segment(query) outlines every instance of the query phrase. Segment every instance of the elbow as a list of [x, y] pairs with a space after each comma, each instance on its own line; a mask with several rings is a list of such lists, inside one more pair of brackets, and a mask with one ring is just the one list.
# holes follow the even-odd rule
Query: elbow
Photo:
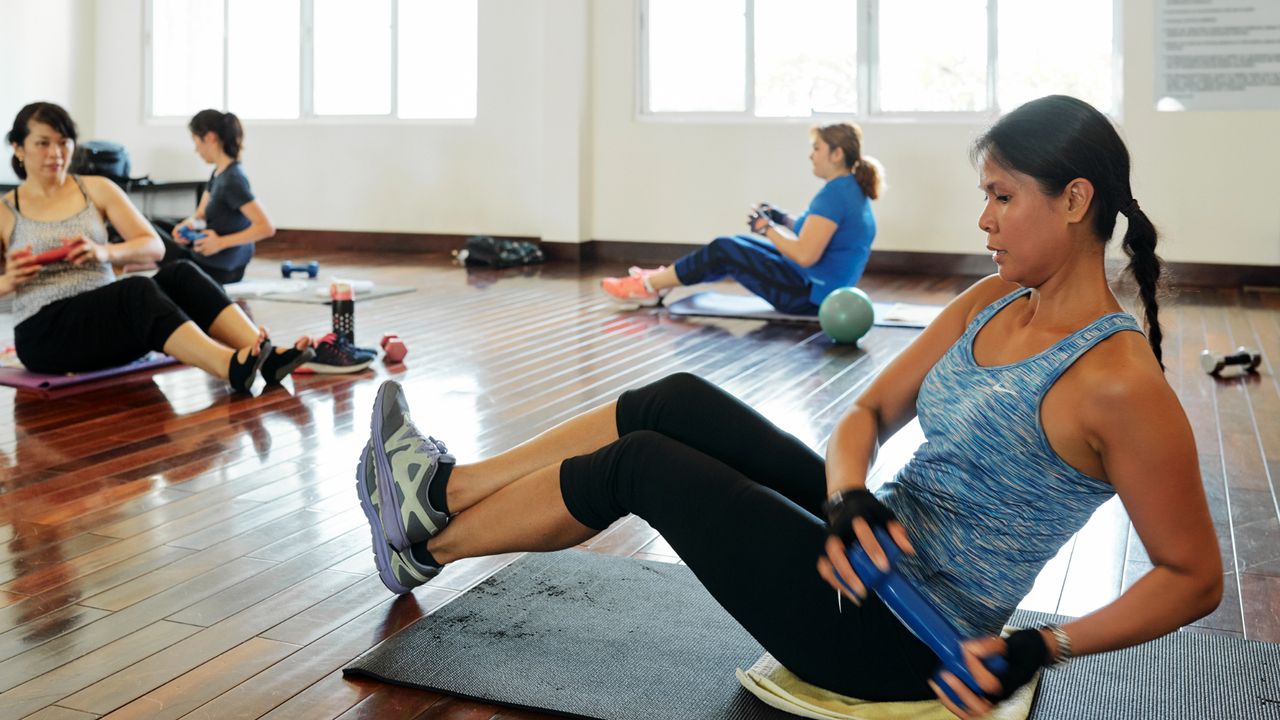
[[1197, 612], [1196, 619], [1204, 617], [1215, 611], [1220, 605], [1224, 591], [1224, 581], [1221, 572], [1207, 578], [1201, 584], [1200, 592], [1198, 594]]
[[277, 231], [276, 227], [269, 221], [266, 221], [262, 226], [260, 233], [260, 240], [265, 240], [273, 238]]
[[159, 262], [165, 257], [165, 247], [162, 241], [157, 235], [153, 234], [150, 237], [145, 249], [145, 253], [147, 258], [154, 262]]
[[821, 256], [820, 255], [816, 256], [801, 253], [794, 260], [802, 267], [808, 269], [817, 263]]

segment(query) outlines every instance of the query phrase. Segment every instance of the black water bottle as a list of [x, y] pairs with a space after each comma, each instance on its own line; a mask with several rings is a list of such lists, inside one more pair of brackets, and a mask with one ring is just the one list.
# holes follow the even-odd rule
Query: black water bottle
[[338, 340], [350, 344], [354, 344], [354, 289], [350, 283], [342, 282], [333, 282], [330, 286], [333, 332]]

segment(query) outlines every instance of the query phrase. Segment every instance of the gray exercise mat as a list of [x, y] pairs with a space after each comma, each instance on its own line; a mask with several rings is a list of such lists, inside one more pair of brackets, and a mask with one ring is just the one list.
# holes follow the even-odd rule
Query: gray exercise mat
[[780, 720], [793, 717], [762, 704], [738, 684], [733, 669], [750, 667], [762, 653], [762, 647], [715, 602], [686, 566], [562, 550], [556, 553], [527, 555], [446, 606], [363, 654], [343, 672], [483, 701], [577, 717], [610, 720], [684, 720], [690, 718], [724, 718], [728, 720]]
[[[762, 652], [760, 646], [713, 600], [687, 567], [573, 551], [528, 555], [439, 610], [357, 658], [343, 672], [505, 705], [604, 720], [676, 718], [724, 718], [732, 720], [776, 720], [793, 717], [758, 702], [735, 682], [733, 669], [750, 667]], [[1030, 720], [1280, 720], [1280, 645], [1196, 632], [1179, 632], [1134, 648], [1079, 659], [1065, 667], [1044, 672]], [[1069, 618], [1019, 610], [1009, 623], [1020, 628]]]
[[[763, 299], [753, 295], [747, 295], [704, 291], [687, 296], [666, 306], [669, 314], [675, 316], [724, 317], [806, 323], [818, 323], [817, 316], [789, 314], [778, 311]], [[924, 328], [943, 310], [941, 306], [900, 303], [873, 303], [875, 311], [875, 325], [890, 327]]]
[[[1265, 720], [1280, 720], [1280, 645], [1242, 639], [1237, 636], [1180, 631], [1139, 646], [1078, 659], [1064, 667], [1044, 672], [1030, 720]], [[1032, 625], [1046, 620], [1062, 622], [1066, 619], [1046, 615], [1020, 612], [1014, 616], [1014, 625]]]

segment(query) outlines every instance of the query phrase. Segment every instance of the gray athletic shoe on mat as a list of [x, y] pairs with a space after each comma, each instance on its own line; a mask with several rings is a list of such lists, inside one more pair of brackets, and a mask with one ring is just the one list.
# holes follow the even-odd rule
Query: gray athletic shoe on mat
[[380, 514], [387, 541], [394, 549], [403, 551], [415, 543], [424, 542], [444, 529], [449, 519], [448, 514], [431, 506], [427, 498], [432, 482], [445, 482], [456, 461], [442, 444], [419, 432], [412, 423], [403, 389], [396, 381], [387, 380], [379, 389], [375, 401], [371, 426], [378, 490], [383, 501]]
[[357, 470], [357, 490], [362, 508], [370, 525], [375, 562], [382, 582], [393, 593], [404, 594], [427, 582], [439, 572], [441, 568], [416, 561], [412, 551], [398, 552], [387, 543], [379, 513], [380, 499], [373, 455], [373, 445], [371, 440], [362, 451]]

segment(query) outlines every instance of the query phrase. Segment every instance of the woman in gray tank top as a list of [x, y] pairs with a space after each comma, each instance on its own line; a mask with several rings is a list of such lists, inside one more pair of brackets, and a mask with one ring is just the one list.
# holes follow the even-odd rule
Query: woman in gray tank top
[[[86, 372], [126, 364], [152, 351], [161, 351], [228, 381], [235, 390], [248, 391], [259, 373], [270, 383], [277, 383], [313, 355], [309, 338], [301, 337], [291, 348], [273, 349], [265, 331], [254, 324], [203, 271], [187, 260], [164, 268], [151, 278], [134, 276], [116, 280], [112, 265], [156, 262], [164, 254], [161, 240], [119, 187], [104, 178], [71, 176], [69, 166], [76, 139], [76, 125], [64, 109], [51, 103], [31, 103], [19, 112], [7, 137], [14, 151], [12, 167], [23, 183], [0, 200], [0, 246], [4, 251], [5, 271], [0, 277], [0, 295], [14, 294], [14, 342], [19, 359], [33, 372], [57, 373]], [[107, 221], [126, 239], [122, 243], [107, 244]]]

